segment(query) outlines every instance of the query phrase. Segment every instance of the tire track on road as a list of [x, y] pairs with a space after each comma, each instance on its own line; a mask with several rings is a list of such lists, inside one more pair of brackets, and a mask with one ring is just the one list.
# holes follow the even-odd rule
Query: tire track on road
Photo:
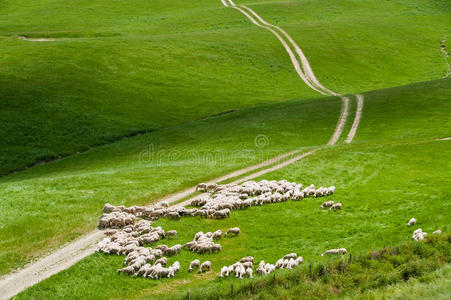
[[354, 121], [350, 130], [345, 141], [345, 143], [351, 143], [355, 136], [359, 125], [363, 109], [363, 103], [364, 99], [363, 95], [358, 94], [357, 96], [356, 94], [357, 102], [357, 106], [356, 113], [354, 119]]

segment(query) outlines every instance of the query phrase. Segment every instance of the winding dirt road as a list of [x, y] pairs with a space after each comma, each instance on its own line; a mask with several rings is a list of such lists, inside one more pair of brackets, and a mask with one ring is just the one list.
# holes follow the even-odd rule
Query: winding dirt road
[[[323, 86], [316, 77], [306, 57], [300, 48], [287, 32], [278, 26], [268, 23], [252, 9], [244, 5], [238, 6], [231, 0], [220, 0], [224, 6], [234, 8], [245, 16], [255, 25], [271, 32], [282, 44], [289, 56], [295, 70], [304, 83], [314, 90], [323, 95], [340, 97], [342, 102], [342, 109], [335, 129], [327, 145], [317, 147], [304, 153], [302, 149], [295, 150], [255, 165], [235, 171], [210, 181], [207, 183], [216, 183], [231, 179], [249, 173], [251, 173], [234, 181], [237, 184], [285, 167], [315, 153], [324, 147], [335, 145], [342, 135], [349, 113], [350, 100], [347, 96], [343, 96]], [[23, 269], [0, 279], [0, 299], [7, 299], [29, 287], [71, 266], [85, 257], [93, 253], [97, 242], [102, 238], [103, 234], [101, 230], [96, 230], [68, 244], [55, 252], [28, 265]], [[363, 108], [363, 95], [357, 95], [357, 108], [352, 127], [344, 143], [351, 143], [358, 128]], [[187, 198], [195, 193], [195, 187], [191, 187], [180, 192], [166, 196], [157, 202], [166, 201], [173, 203]], [[175, 205], [187, 205], [192, 198]], [[290, 46], [294, 47], [294, 53]]]

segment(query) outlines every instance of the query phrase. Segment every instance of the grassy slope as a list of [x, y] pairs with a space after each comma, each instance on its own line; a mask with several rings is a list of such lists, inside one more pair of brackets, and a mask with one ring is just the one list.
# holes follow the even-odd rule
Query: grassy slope
[[[124, 140], [58, 161], [9, 176], [0, 179], [0, 210], [2, 214], [0, 221], [0, 273], [5, 273], [12, 267], [17, 267], [50, 248], [57, 246], [95, 227], [99, 210], [105, 202], [130, 205], [134, 203], [146, 204], [169, 193], [178, 191], [202, 181], [220, 176], [229, 171], [251, 164], [257, 163], [266, 158], [295, 149], [326, 144], [333, 131], [340, 111], [340, 101], [336, 98], [309, 102], [299, 101], [263, 106], [164, 130]], [[258, 148], [254, 142], [255, 138], [263, 133], [270, 144]]]
[[[111, 141], [116, 137], [136, 131], [171, 126], [231, 109], [295, 98], [307, 98], [315, 95], [296, 76], [283, 49], [276, 39], [253, 28], [232, 12], [211, 1], [170, 1], [114, 1], [77, 1], [69, 6], [48, 0], [44, 1], [9, 1], [0, 7], [3, 17], [0, 22], [1, 48], [0, 93], [2, 97], [1, 106], [0, 173], [31, 163], [36, 159], [70, 153], [87, 148], [93, 144]], [[55, 42], [39, 43], [16, 39], [18, 34], [58, 37], [63, 38]]]
[[446, 63], [439, 47], [441, 40], [451, 34], [450, 25], [451, 4], [445, 0], [381, 1], [362, 1], [350, 0], [338, 1], [330, 0], [318, 1], [310, 0], [286, 1], [236, 0], [236, 4], [246, 4], [253, 9], [268, 22], [278, 25], [285, 29], [301, 47], [311, 63], [315, 72], [325, 86], [343, 93], [358, 93], [362, 91], [412, 83], [414, 76], [422, 81], [443, 77], [447, 69]]
[[[161, 220], [157, 223], [168, 229], [178, 229], [179, 239], [165, 242], [169, 245], [186, 242], [199, 230], [206, 231], [239, 226], [244, 233], [235, 238], [222, 240], [223, 252], [219, 255], [203, 255], [201, 260], [212, 259], [214, 272], [245, 255], [252, 255], [258, 260], [274, 261], [285, 253], [294, 251], [300, 253], [308, 261], [319, 261], [319, 254], [326, 249], [344, 246], [355, 255], [368, 250], [396, 244], [410, 238], [412, 229], [404, 225], [414, 215], [419, 221], [418, 225], [429, 233], [438, 228], [450, 231], [451, 208], [447, 196], [450, 191], [450, 182], [443, 179], [451, 177], [445, 162], [451, 160], [448, 141], [435, 141], [436, 138], [449, 136], [451, 125], [448, 117], [449, 105], [450, 79], [433, 82], [365, 94], [365, 110], [355, 143], [324, 149], [300, 162], [263, 177], [269, 179], [288, 179], [306, 184], [337, 185], [338, 191], [331, 199], [344, 203], [344, 210], [335, 214], [318, 209], [321, 200], [308, 199], [300, 202], [288, 202], [233, 212], [230, 218], [223, 220], [201, 220], [197, 218], [185, 218], [179, 221]], [[67, 270], [37, 285], [21, 294], [25, 298], [76, 295], [83, 298], [148, 297], [159, 293], [166, 294], [169, 289], [174, 289], [182, 292], [196, 287], [207, 288], [213, 278], [217, 284], [230, 286], [234, 279], [229, 279], [219, 282], [213, 273], [200, 276], [186, 272], [186, 264], [198, 255], [185, 251], [170, 260], [179, 260], [185, 268], [175, 279], [155, 281], [116, 275], [115, 270], [122, 264], [123, 258], [103, 255], [93, 255]]]
[[431, 274], [423, 280], [419, 280], [415, 278], [410, 279], [409, 281], [397, 284], [384, 289], [366, 292], [366, 293], [351, 297], [348, 298], [353, 299], [413, 299], [431, 299], [442, 300], [449, 299], [451, 292], [451, 265], [446, 265]]
[[[449, 235], [443, 234], [439, 236], [430, 236], [425, 242], [405, 241], [393, 247], [386, 247], [370, 251], [361, 255], [350, 257], [336, 257], [331, 262], [313, 264], [311, 274], [308, 265], [304, 264], [293, 270], [278, 271], [274, 276], [257, 277], [253, 280], [235, 281], [233, 297], [230, 296], [231, 288], [227, 285], [222, 285], [217, 282], [207, 291], [198, 288], [190, 293], [192, 299], [275, 299], [347, 299], [351, 297], [355, 299], [386, 299], [388, 295], [399, 298], [405, 295], [409, 299], [419, 299], [421, 294], [430, 296], [434, 294], [445, 299], [448, 288], [443, 285], [448, 281], [443, 278], [448, 273], [451, 250], [451, 240]], [[179, 293], [176, 297], [169, 295], [163, 298], [175, 298], [182, 299], [186, 298], [186, 293]], [[406, 293], [406, 288], [412, 285], [416, 290]], [[425, 286], [424, 282], [430, 281], [435, 278], [439, 279]], [[437, 288], [426, 292], [424, 287]]]
[[[184, 1], [180, 0], [160, 1], [73, 1], [69, 5], [55, 0], [29, 1], [8, 1], [0, 3], [0, 40], [0, 92], [2, 99], [0, 106], [0, 174], [32, 163], [36, 160], [70, 154], [133, 132], [154, 129], [182, 123], [226, 110], [285, 99], [305, 99], [316, 95], [298, 79], [282, 46], [271, 34], [256, 27], [235, 10], [224, 8], [219, 0]], [[445, 69], [438, 44], [448, 26], [449, 8], [445, 1], [409, 1], [385, 2], [382, 6], [379, 1], [303, 1], [251, 5], [267, 19], [281, 24], [305, 50], [319, 79], [340, 92], [346, 93], [439, 78]], [[52, 37], [60, 40], [44, 43], [23, 41], [16, 37], [23, 34], [32, 37]], [[416, 5], [418, 12], [411, 12]]]

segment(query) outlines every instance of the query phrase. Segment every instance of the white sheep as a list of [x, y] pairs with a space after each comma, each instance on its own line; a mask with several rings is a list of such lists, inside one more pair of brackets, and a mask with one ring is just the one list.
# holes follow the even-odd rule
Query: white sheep
[[218, 230], [214, 232], [212, 237], [214, 238], [212, 239], [220, 239], [222, 236], [222, 231], [220, 230]]
[[233, 234], [238, 235], [240, 232], [240, 228], [238, 227], [235, 227], [231, 228], [228, 230], [227, 231], [225, 234], [226, 238], [229, 234]]
[[162, 257], [158, 259], [155, 261], [155, 264], [161, 264], [163, 266], [167, 265], [168, 262], [166, 257]]
[[419, 241], [424, 239], [427, 234], [425, 231], [424, 233], [420, 227], [419, 229], [415, 230], [412, 236], [412, 237], [415, 241]]
[[407, 224], [408, 227], [412, 226], [416, 223], [416, 219], [415, 218], [411, 218]]
[[175, 230], [168, 230], [170, 231], [166, 231], [165, 234], [166, 237], [173, 237], [177, 238], [177, 231]]
[[196, 259], [192, 261], [189, 266], [188, 272], [191, 272], [195, 269], [193, 268], [198, 268], [200, 265], [200, 260], [198, 259]]
[[249, 278], [253, 278], [253, 271], [251, 267], [248, 268], [247, 267], [245, 271], [246, 275], [248, 275]]
[[340, 248], [338, 249], [332, 249], [328, 250], [321, 254], [321, 256], [337, 254], [341, 254], [343, 255], [347, 253], [347, 250], [344, 248]]
[[242, 263], [248, 262], [252, 262], [253, 264], [254, 258], [252, 256], [249, 256], [241, 258], [239, 262]]
[[323, 202], [320, 207], [321, 208], [325, 208], [330, 207], [334, 205], [334, 201], [325, 201], [327, 202]]
[[342, 208], [342, 204], [338, 202], [338, 203], [332, 205], [329, 209], [330, 210], [341, 210]]
[[201, 264], [199, 269], [199, 273], [201, 273], [211, 270], [211, 263], [210, 261], [206, 261]]
[[231, 266], [223, 266], [221, 269], [219, 277], [223, 278], [224, 277], [228, 277], [233, 270], [233, 267]]
[[291, 254], [287, 254], [282, 258], [284, 259], [288, 259], [292, 258], [295, 259], [297, 258], [297, 254], [295, 253], [289, 253]]

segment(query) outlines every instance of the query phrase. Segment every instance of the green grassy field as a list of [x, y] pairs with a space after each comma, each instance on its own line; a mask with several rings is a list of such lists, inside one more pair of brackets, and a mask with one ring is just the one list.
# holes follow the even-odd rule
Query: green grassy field
[[[251, 280], [235, 282], [233, 292], [231, 286], [225, 282], [217, 281], [205, 289], [200, 287], [190, 291], [190, 298], [195, 299], [284, 299], [397, 299], [404, 297], [411, 299], [418, 299], [423, 297], [430, 300], [433, 295], [445, 299], [450, 288], [444, 286], [448, 280], [445, 276], [449, 275], [451, 243], [450, 235], [439, 237], [428, 237], [427, 241], [420, 243], [412, 241], [402, 243], [393, 247], [386, 247], [368, 252], [358, 256], [347, 256], [334, 259], [326, 263], [318, 263], [311, 265], [304, 264], [293, 270], [281, 270], [271, 276], [259, 276]], [[162, 295], [161, 299], [185, 299], [188, 292], [181, 292], [175, 297], [171, 295]], [[408, 287], [412, 286], [413, 290], [407, 291]]]
[[[0, 208], [2, 215], [0, 222], [0, 272], [4, 273], [55, 247], [95, 228], [99, 212], [105, 202], [128, 205], [149, 203], [169, 193], [176, 192], [205, 180], [216, 178], [227, 172], [260, 162], [267, 158], [299, 148], [326, 144], [335, 127], [340, 110], [340, 99], [330, 98], [313, 101], [294, 101], [281, 104], [274, 104], [242, 111], [181, 126], [171, 128], [127, 139], [58, 161], [21, 172], [0, 179]], [[255, 138], [263, 133], [268, 144], [262, 147], [255, 146]]]
[[[299, 79], [282, 45], [272, 34], [257, 27], [236, 10], [224, 7], [220, 0], [179, 1], [111, 0], [61, 2], [56, 0], [0, 0], [0, 276], [5, 274], [94, 229], [104, 203], [131, 205], [147, 204], [169, 194], [295, 149], [309, 150], [326, 144], [334, 131], [341, 108], [340, 99], [318, 95]], [[298, 252], [309, 264], [335, 264], [334, 258], [323, 259], [318, 255], [328, 248], [346, 247], [354, 256], [409, 240], [413, 230], [404, 225], [412, 217], [418, 218], [418, 226], [429, 232], [438, 229], [450, 233], [451, 205], [449, 199], [451, 184], [449, 140], [438, 140], [451, 136], [451, 79], [441, 79], [447, 73], [447, 62], [440, 48], [441, 40], [449, 51], [451, 4], [445, 0], [321, 0], [234, 1], [237, 5], [246, 4], [269, 22], [283, 27], [302, 48], [319, 80], [327, 87], [343, 94], [363, 93], [365, 99], [362, 120], [353, 143], [349, 145], [343, 143], [354, 116], [357, 101], [352, 97], [351, 110], [343, 135], [336, 146], [322, 148], [314, 154], [294, 164], [259, 178], [337, 186], [337, 193], [329, 199], [344, 203], [343, 211], [330, 213], [319, 209], [321, 200], [309, 199], [235, 211], [226, 220], [206, 220], [186, 217], [179, 221], [159, 220], [161, 227], [179, 230], [178, 239], [164, 242], [170, 245], [191, 240], [194, 233], [238, 226], [243, 230], [241, 236], [221, 240], [223, 253], [202, 256], [202, 260], [211, 258], [214, 271], [203, 275], [187, 273], [187, 263], [198, 256], [186, 250], [169, 261], [180, 260], [183, 269], [175, 278], [156, 281], [117, 275], [124, 258], [95, 254], [19, 294], [18, 299], [79, 298], [87, 299], [176, 297], [190, 291], [198, 295], [228, 289], [235, 279], [218, 280], [217, 273], [220, 268], [246, 255], [272, 262], [289, 252]], [[447, 265], [439, 271], [396, 285], [347, 295], [367, 298], [442, 297], [449, 294]], [[283, 284], [276, 290], [288, 298], [298, 294], [299, 286], [285, 291]], [[58, 157], [62, 159], [15, 173], [9, 172]], [[265, 141], [263, 147], [255, 144], [258, 137]], [[32, 38], [49, 39], [39, 43]], [[247, 285], [253, 281], [246, 280], [239, 284]]]
[[[0, 126], [2, 130], [0, 141], [0, 175], [45, 159], [68, 155], [136, 133], [174, 126], [224, 111], [291, 99], [310, 99], [318, 96], [297, 77], [282, 46], [271, 34], [256, 27], [235, 10], [223, 7], [219, 0], [183, 1], [93, 1], [80, 0], [64, 3], [57, 1], [6, 0], [0, 3], [0, 96]], [[319, 79], [326, 85], [342, 93], [350, 93], [440, 78], [447, 68], [439, 48], [441, 39], [449, 34], [450, 4], [446, 1], [419, 0], [413, 1], [314, 1], [298, 0], [294, 1], [245, 2], [267, 19], [284, 27], [305, 51]], [[34, 42], [18, 39], [22, 35], [33, 38], [53, 38], [52, 42]]]
[[415, 278], [410, 279], [406, 282], [404, 282], [391, 286], [387, 288], [373, 291], [369, 291], [363, 294], [357, 296], [349, 297], [351, 299], [419, 299], [438, 299], [442, 300], [449, 299], [449, 295], [451, 294], [451, 265], [447, 265], [443, 267], [419, 280]]
[[[413, 230], [405, 225], [413, 215], [418, 221], [417, 226], [429, 233], [439, 228], [446, 232], [450, 231], [451, 208], [448, 197], [451, 186], [449, 181], [450, 173], [447, 163], [450, 159], [449, 142], [436, 140], [448, 136], [451, 125], [447, 113], [450, 109], [448, 98], [451, 86], [449, 79], [372, 92], [365, 94], [365, 108], [355, 143], [325, 148], [299, 162], [260, 178], [271, 179], [283, 179], [309, 184], [337, 186], [337, 192], [330, 199], [343, 202], [344, 210], [336, 213], [318, 209], [322, 200], [309, 199], [299, 202], [289, 202], [258, 207], [233, 212], [230, 218], [223, 220], [204, 220], [197, 218], [184, 218], [179, 221], [160, 220], [156, 223], [168, 230], [175, 229], [180, 232], [177, 240], [163, 241], [169, 245], [187, 242], [198, 231], [223, 230], [233, 226], [239, 226], [243, 232], [239, 237], [220, 240], [224, 251], [220, 254], [202, 255], [202, 260], [211, 259], [214, 272], [203, 275], [186, 273], [187, 263], [199, 255], [186, 251], [170, 259], [180, 261], [184, 270], [173, 279], [156, 281], [118, 275], [115, 271], [123, 263], [123, 257], [100, 255], [92, 255], [70, 268], [40, 283], [20, 294], [19, 298], [65, 298], [73, 295], [84, 298], [150, 297], [171, 292], [183, 292], [201, 287], [208, 289], [209, 281], [218, 282], [217, 273], [222, 265], [229, 264], [246, 255], [253, 255], [255, 259], [273, 262], [288, 252], [296, 252], [303, 256], [306, 262], [327, 262], [331, 259], [321, 259], [319, 254], [328, 248], [346, 247], [350, 253], [357, 255], [388, 245], [394, 245], [410, 239]], [[229, 286], [235, 279], [228, 279], [220, 284]], [[324, 105], [324, 101], [315, 101], [311, 103]], [[92, 223], [96, 219], [93, 212]], [[252, 114], [255, 119], [259, 114]]]

